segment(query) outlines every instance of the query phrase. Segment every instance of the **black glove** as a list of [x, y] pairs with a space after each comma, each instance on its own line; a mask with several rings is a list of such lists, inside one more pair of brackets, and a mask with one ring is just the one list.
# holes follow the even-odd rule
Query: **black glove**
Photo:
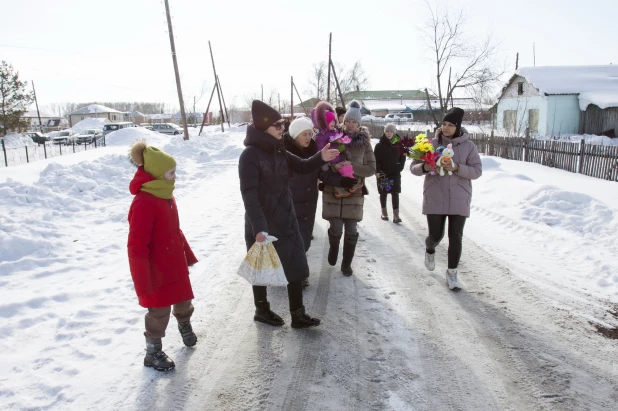
[[351, 188], [358, 183], [358, 179], [346, 177], [342, 177], [341, 180], [341, 186], [345, 188]]

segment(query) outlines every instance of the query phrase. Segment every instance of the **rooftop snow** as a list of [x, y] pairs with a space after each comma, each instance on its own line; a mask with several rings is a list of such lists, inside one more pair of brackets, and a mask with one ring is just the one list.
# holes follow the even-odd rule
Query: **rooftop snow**
[[81, 108], [74, 112], [70, 113], [70, 115], [88, 114], [103, 113], [122, 113], [122, 112], [105, 106], [96, 104], [93, 104], [88, 106]]
[[603, 65], [601, 66], [566, 66], [544, 67], [522, 67], [515, 73], [524, 77], [542, 93], [549, 94], [579, 94], [580, 108], [583, 112], [589, 104], [594, 104], [603, 109], [610, 107], [618, 107], [618, 65]]

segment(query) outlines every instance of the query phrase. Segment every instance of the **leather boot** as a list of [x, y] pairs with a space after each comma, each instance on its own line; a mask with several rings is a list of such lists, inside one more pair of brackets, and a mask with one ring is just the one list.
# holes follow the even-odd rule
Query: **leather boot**
[[399, 209], [394, 209], [393, 211], [394, 217], [393, 222], [396, 223], [401, 223], [402, 221], [400, 217], [399, 216]]
[[328, 262], [331, 266], [335, 266], [337, 261], [340, 243], [341, 235], [337, 236], [333, 236], [329, 228], [328, 233], [329, 242], [330, 246], [328, 254]]
[[193, 332], [192, 327], [190, 321], [184, 322], [178, 322], [178, 328], [180, 333], [183, 339], [183, 343], [188, 347], [191, 347], [196, 345], [198, 339], [196, 334]]
[[349, 234], [345, 234], [343, 249], [343, 255], [341, 269], [342, 273], [346, 276], [352, 276], [353, 272], [351, 265], [355, 252], [359, 235], [358, 233], [354, 234]]
[[381, 217], [382, 220], [387, 221], [389, 220], [388, 212], [386, 207], [382, 207], [384, 208], [381, 208], [382, 212]]
[[167, 371], [171, 370], [175, 368], [175, 364], [162, 350], [162, 342], [161, 338], [148, 338], [144, 332], [144, 334], [146, 341], [146, 355], [144, 359], [144, 366], [151, 367], [158, 371]]
[[267, 302], [257, 302], [256, 305], [256, 309], [254, 317], [254, 320], [260, 322], [270, 325], [275, 326], [281, 326], [285, 323], [282, 318], [270, 310], [270, 304]]
[[305, 328], [314, 327], [320, 325], [321, 321], [317, 318], [313, 318], [306, 314], [304, 305], [294, 311], [291, 311], [291, 316], [292, 320], [291, 325], [292, 328]]

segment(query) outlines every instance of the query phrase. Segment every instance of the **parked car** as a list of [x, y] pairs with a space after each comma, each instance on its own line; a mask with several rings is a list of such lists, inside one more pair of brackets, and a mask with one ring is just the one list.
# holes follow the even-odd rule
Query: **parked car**
[[72, 142], [74, 137], [75, 137], [79, 134], [73, 130], [69, 129], [68, 130], [64, 130], [57, 132], [57, 134], [52, 138], [52, 142], [55, 144], [62, 144], [66, 145]]
[[397, 113], [392, 113], [385, 115], [385, 119], [389, 120], [390, 119], [400, 119], [413, 120], [413, 114], [408, 112], [401, 112]]
[[103, 131], [103, 135], [105, 136], [110, 133], [118, 130], [130, 127], [138, 127], [137, 125], [131, 122], [119, 122], [115, 123], [105, 124]]
[[24, 134], [28, 136], [29, 136], [34, 142], [39, 144], [43, 144], [48, 141], [50, 141], [50, 137], [40, 132], [28, 132]]
[[153, 125], [152, 123], [153, 130], [164, 134], [176, 135], [183, 134], [183, 130], [175, 124], [171, 123], [154, 123]]
[[82, 133], [74, 137], [75, 142], [79, 144], [92, 144], [96, 140], [100, 139], [103, 135], [102, 130], [98, 129], [87, 129]]

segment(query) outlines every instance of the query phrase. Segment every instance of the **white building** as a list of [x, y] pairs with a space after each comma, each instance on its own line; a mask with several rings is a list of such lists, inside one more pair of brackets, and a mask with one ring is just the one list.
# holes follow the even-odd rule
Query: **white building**
[[511, 78], [500, 95], [497, 110], [497, 129], [512, 135], [524, 135], [529, 127], [530, 135], [553, 136], [569, 134], [598, 134], [614, 130], [618, 124], [618, 66], [607, 65], [599, 66], [522, 67]]

